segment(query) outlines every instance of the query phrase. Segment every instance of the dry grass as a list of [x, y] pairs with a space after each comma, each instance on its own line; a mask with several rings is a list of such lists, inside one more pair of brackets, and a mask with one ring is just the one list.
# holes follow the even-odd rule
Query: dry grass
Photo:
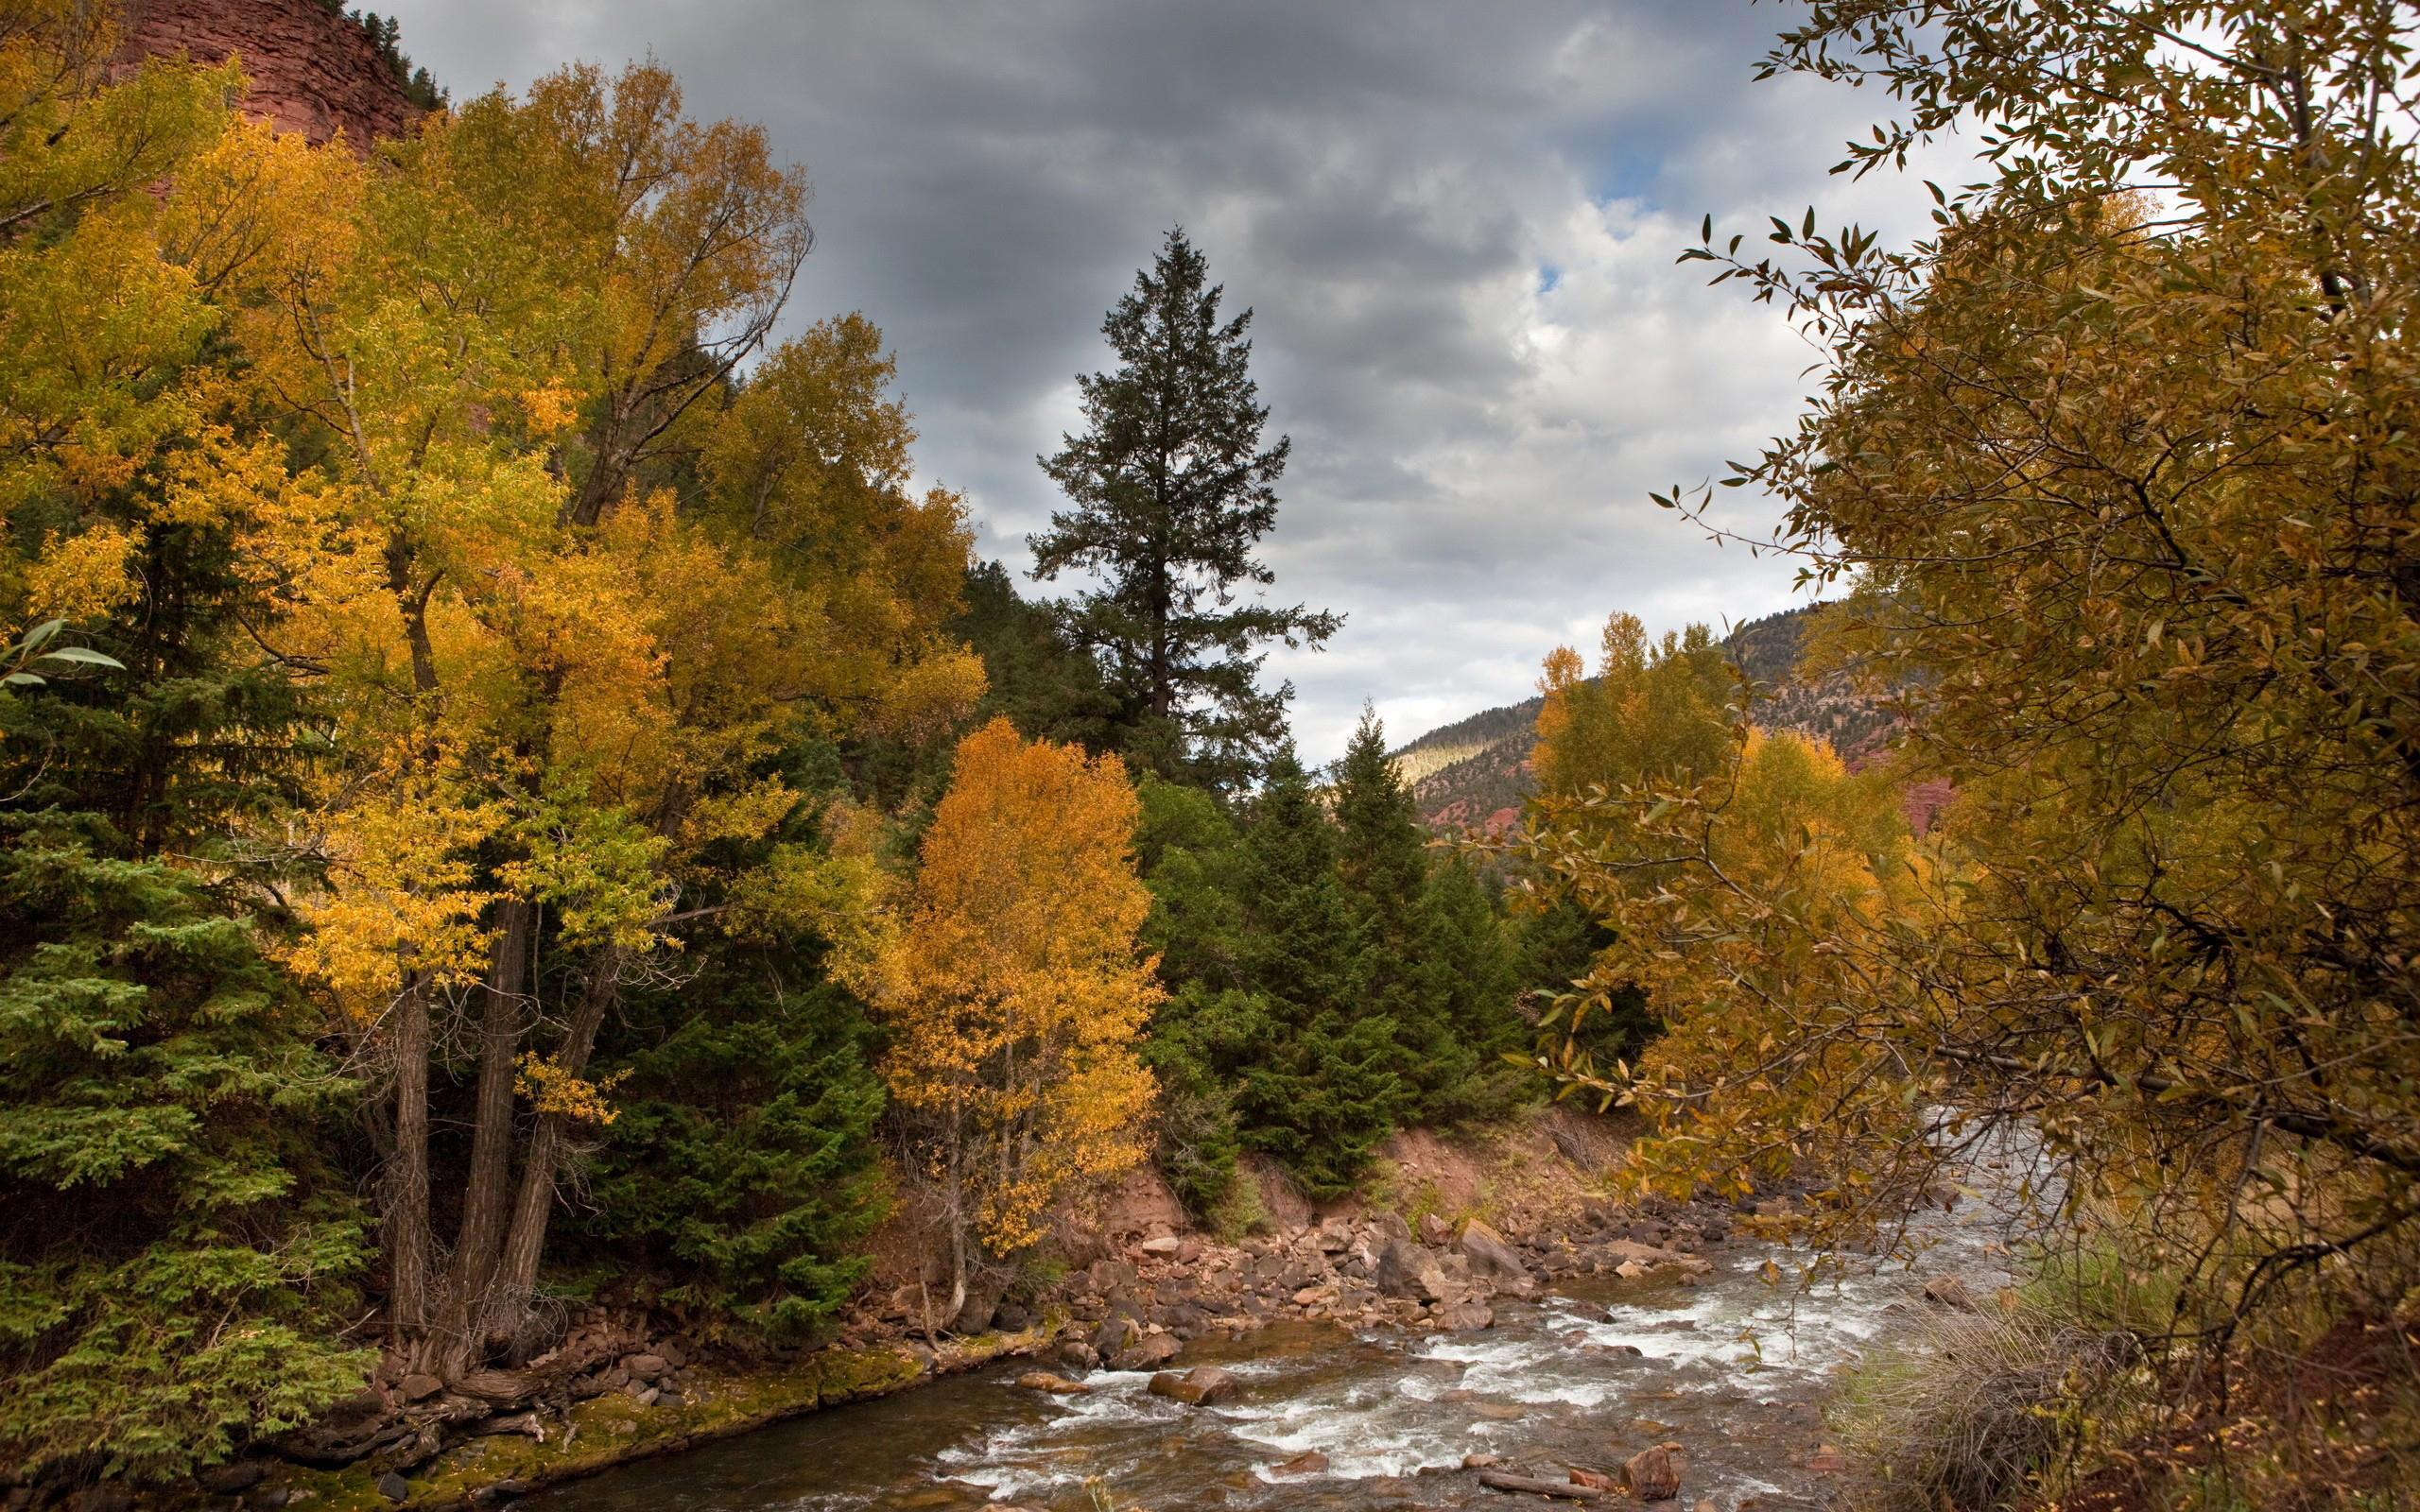
[[1842, 1500], [1862, 1512], [1935, 1512], [2002, 1507], [2038, 1486], [2045, 1471], [2071, 1459], [2093, 1421], [2108, 1413], [2130, 1384], [2138, 1353], [2127, 1333], [2082, 1328], [2038, 1307], [2020, 1303], [1985, 1312], [1928, 1312], [1891, 1349], [1867, 1362], [1848, 1381], [1831, 1414], [1834, 1429], [1854, 1461]]

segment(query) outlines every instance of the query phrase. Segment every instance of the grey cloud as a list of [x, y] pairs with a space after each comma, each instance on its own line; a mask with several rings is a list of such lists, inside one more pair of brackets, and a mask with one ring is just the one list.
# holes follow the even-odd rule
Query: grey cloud
[[[1054, 499], [1031, 459], [1075, 422], [1073, 373], [1103, 364], [1097, 325], [1171, 222], [1189, 226], [1236, 307], [1252, 304], [1264, 396], [1296, 444], [1279, 530], [1267, 545], [1281, 598], [1347, 610], [1350, 625], [1323, 655], [1276, 655], [1271, 667], [1296, 680], [1305, 755], [1333, 755], [1365, 697], [1402, 733], [1527, 693], [1539, 656], [1624, 607], [1661, 626], [1764, 612], [1789, 600], [1790, 567], [1722, 548], [1647, 503], [1648, 489], [1703, 478], [1790, 421], [1811, 354], [1777, 319], [1671, 263], [1703, 211], [1739, 231], [1814, 199], [1831, 220], [1854, 212], [1903, 232], [1919, 223], [1922, 194], [1902, 181], [1849, 185], [1824, 172], [1879, 101], [1798, 80], [1753, 83], [1752, 68], [1790, 9], [1738, 0], [1547, 0], [1304, 5], [1297, 0], [587, 0], [516, 9], [486, 0], [396, 0], [407, 48], [462, 94], [498, 77], [516, 86], [564, 59], [617, 63], [652, 53], [683, 76], [695, 112], [757, 119], [815, 180], [819, 248], [797, 289], [795, 319], [861, 308], [895, 343], [926, 474], [970, 491], [988, 550], [1016, 562]], [[1740, 522], [1763, 522], [1768, 504], [1726, 499]]]

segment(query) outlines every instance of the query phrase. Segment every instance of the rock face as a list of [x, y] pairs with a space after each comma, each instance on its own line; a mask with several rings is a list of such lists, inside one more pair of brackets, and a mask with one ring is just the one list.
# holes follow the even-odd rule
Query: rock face
[[268, 121], [279, 132], [299, 132], [317, 146], [341, 132], [354, 152], [365, 152], [373, 138], [406, 136], [420, 114], [362, 27], [312, 0], [125, 0], [120, 50], [112, 72], [128, 75], [147, 56], [185, 53], [198, 61], [217, 62], [237, 55], [251, 84], [242, 103], [246, 114]]

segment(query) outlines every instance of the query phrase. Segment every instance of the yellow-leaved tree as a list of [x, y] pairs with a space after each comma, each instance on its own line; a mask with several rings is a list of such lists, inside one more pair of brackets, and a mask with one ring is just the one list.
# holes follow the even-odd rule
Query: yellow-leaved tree
[[[1565, 891], [1613, 936], [1583, 975], [1543, 1016], [1536, 1063], [1566, 1083], [1642, 1111], [1656, 1131], [1633, 1148], [1634, 1177], [1684, 1195], [1700, 1184], [1737, 1196], [1792, 1171], [1820, 1166], [1860, 1190], [1875, 1181], [1875, 1161], [1846, 1159], [1846, 1137], [1869, 1157], [1886, 1120], [1840, 1118], [1894, 1052], [1854, 1010], [1857, 964], [1824, 943], [1852, 932], [1886, 931], [1921, 905], [1929, 870], [1916, 851], [1888, 776], [1851, 773], [1824, 742], [1756, 728], [1721, 646], [1703, 626], [1651, 644], [1634, 617], [1610, 618], [1596, 676], [1566, 647], [1547, 658], [1535, 765], [1540, 784], [1514, 845], [1533, 865], [1528, 889]], [[1590, 1058], [1586, 1024], [1624, 1001], [1640, 1004], [1661, 1033], [1635, 1059], [1600, 1067]], [[1903, 1103], [1889, 1109], [1889, 1135], [1916, 1141], [1924, 1109]]]
[[1150, 1010], [1164, 996], [1136, 936], [1150, 905], [1131, 850], [1139, 804], [1122, 767], [1111, 756], [1088, 760], [1078, 747], [1023, 740], [1005, 719], [995, 719], [959, 743], [952, 787], [937, 807], [905, 919], [872, 968], [891, 1039], [882, 1074], [915, 1125], [923, 1156], [943, 1199], [952, 1240], [952, 1315], [965, 1303], [977, 1243], [995, 1258], [1015, 1255], [1042, 1238], [1054, 1202], [1080, 1182], [1128, 1170], [1147, 1153], [1143, 1125], [1156, 1088], [1134, 1048]]

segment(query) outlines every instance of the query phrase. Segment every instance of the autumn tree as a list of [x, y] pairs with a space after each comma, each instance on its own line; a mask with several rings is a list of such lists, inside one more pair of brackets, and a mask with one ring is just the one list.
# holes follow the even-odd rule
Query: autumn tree
[[[980, 667], [941, 634], [965, 565], [965, 524], [954, 496], [904, 490], [908, 418], [881, 393], [890, 367], [862, 320], [820, 325], [734, 383], [721, 333], [759, 331], [785, 292], [804, 241], [803, 185], [751, 129], [688, 123], [667, 77], [643, 65], [612, 79], [579, 68], [471, 102], [362, 170], [320, 154], [294, 165], [288, 226], [229, 276], [245, 296], [250, 382], [303, 423], [313, 445], [264, 524], [259, 558], [287, 609], [262, 635], [284, 662], [320, 680], [345, 733], [316, 805], [330, 885], [303, 900], [314, 932], [293, 961], [343, 1004], [367, 1053], [392, 1069], [394, 1153], [380, 1185], [393, 1338], [426, 1365], [453, 1375], [540, 1347], [532, 1304], [563, 1162], [608, 1111], [586, 1073], [622, 988], [666, 968], [680, 899], [730, 885], [722, 858], [769, 833], [801, 800], [767, 765], [813, 730], [942, 723], [980, 693]], [[438, 1276], [430, 1185], [432, 1005], [467, 994], [479, 1024], [467, 1116], [473, 1133], [448, 1264]], [[192, 186], [217, 204], [257, 203], [258, 168], [246, 159]], [[549, 1003], [531, 973], [541, 943], [569, 980]]]
[[1192, 770], [1217, 785], [1247, 781], [1281, 739], [1290, 684], [1264, 691], [1257, 680], [1267, 644], [1318, 647], [1342, 624], [1335, 613], [1236, 600], [1274, 579], [1253, 552], [1277, 521], [1275, 484], [1288, 459], [1288, 441], [1261, 446], [1267, 413], [1249, 372], [1251, 311], [1220, 322], [1221, 287], [1207, 284], [1206, 260], [1179, 229], [1170, 232], [1153, 265], [1109, 314], [1101, 329], [1122, 363], [1115, 371], [1078, 377], [1087, 429], [1041, 465], [1072, 501], [1031, 543], [1037, 579], [1091, 573], [1098, 585], [1079, 591], [1069, 611], [1075, 637], [1101, 656], [1126, 745], [1141, 764], [1166, 776]]
[[1019, 1255], [1043, 1238], [1053, 1204], [1080, 1184], [1120, 1172], [1143, 1158], [1154, 1081], [1134, 1054], [1146, 1020], [1162, 994], [1136, 939], [1150, 900], [1134, 872], [1132, 850], [1137, 809], [1133, 791], [1115, 757], [1087, 758], [1077, 747], [1024, 740], [997, 717], [959, 744], [954, 782], [936, 810], [898, 936], [874, 968], [890, 1040], [881, 1069], [894, 1099], [914, 1120], [928, 1173], [943, 1194], [951, 1231], [954, 1317], [965, 1301], [978, 1246], [995, 1258]]
[[[1816, 405], [1737, 478], [1789, 501], [1779, 542], [1819, 576], [1853, 586], [1841, 647], [1906, 691], [1908, 771], [1959, 785], [1947, 835], [1964, 862], [1925, 908], [1809, 912], [1797, 897], [1710, 867], [1700, 808], [1678, 793], [1650, 829], [1674, 859], [1661, 928], [1671, 950], [1789, 919], [1809, 974], [1762, 988], [1774, 1036], [1749, 1065], [1759, 1090], [1677, 1109], [1716, 1167], [1773, 1141], [1821, 1090], [1828, 1155], [1863, 1180], [1925, 1179], [1946, 1155], [2014, 1122], [2042, 1139], [2063, 1239], [2106, 1246], [2124, 1276], [2156, 1282], [2176, 1303], [2152, 1345], [2184, 1386], [2215, 1380], [2249, 1330], [2277, 1347], [2392, 1313], [2411, 1283], [2410, 1188], [2420, 1159], [2412, 1043], [2414, 708], [2412, 358], [2404, 306], [2415, 269], [2408, 12], [2370, 2], [2039, 4], [1815, 5], [1770, 66], [1881, 84], [1904, 110], [1846, 164], [1878, 169], [1960, 122], [1989, 120], [1983, 180], [1941, 201], [1933, 235], [1894, 252], [1869, 232], [1776, 221], [1764, 262], [1714, 236], [1690, 254], [1789, 310], [1830, 346], [1830, 369]], [[1558, 839], [1549, 848], [1575, 874], [1613, 881], [1605, 867]]]

